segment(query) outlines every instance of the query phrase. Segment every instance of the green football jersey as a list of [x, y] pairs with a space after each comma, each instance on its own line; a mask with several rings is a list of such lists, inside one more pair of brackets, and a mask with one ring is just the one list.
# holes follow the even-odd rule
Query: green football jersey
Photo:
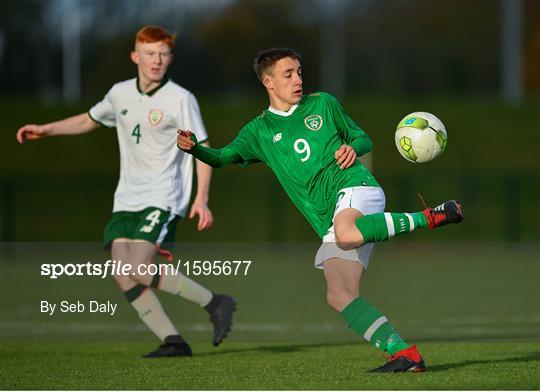
[[242, 157], [244, 165], [260, 161], [266, 163], [272, 170], [291, 199], [313, 227], [319, 236], [323, 237], [331, 226], [338, 193], [340, 189], [356, 186], [380, 186], [366, 167], [356, 160], [352, 166], [342, 170], [336, 165], [335, 152], [344, 144], [352, 145], [360, 156], [371, 149], [371, 141], [365, 133], [345, 112], [337, 100], [331, 95], [324, 93], [317, 93], [302, 97], [302, 101], [287, 113], [267, 110], [244, 127], [233, 142], [227, 146]]
[[349, 117], [336, 99], [331, 95], [324, 93], [316, 93], [307, 96], [303, 96], [301, 102], [287, 113], [269, 109], [246, 125], [231, 144], [227, 146], [241, 156], [245, 165], [260, 161], [268, 165], [278, 178], [283, 187], [296, 206], [308, 220], [319, 236], [323, 237], [331, 225], [338, 192], [344, 188], [356, 186], [380, 186], [366, 167], [356, 160], [350, 168], [342, 169], [336, 164], [335, 153], [344, 143], [350, 145], [361, 155], [371, 150], [372, 142], [362, 129]]

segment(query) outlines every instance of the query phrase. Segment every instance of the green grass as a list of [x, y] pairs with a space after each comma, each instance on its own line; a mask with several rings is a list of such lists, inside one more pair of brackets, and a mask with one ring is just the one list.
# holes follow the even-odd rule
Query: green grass
[[2, 345], [0, 356], [2, 363], [0, 389], [110, 389], [120, 390], [152, 389], [202, 389], [206, 390], [241, 389], [356, 389], [378, 390], [383, 389], [403, 390], [412, 389], [460, 389], [487, 390], [500, 389], [511, 390], [538, 389], [540, 385], [539, 373], [540, 349], [539, 344], [479, 343], [424, 343], [422, 349], [429, 366], [429, 372], [418, 374], [377, 375], [366, 373], [366, 369], [379, 366], [384, 360], [368, 344], [273, 344], [269, 345], [230, 343], [214, 350], [209, 344], [195, 344], [196, 356], [187, 358], [149, 360], [140, 358], [140, 353], [153, 347], [147, 343], [80, 343], [76, 345], [64, 343], [45, 343], [40, 345], [27, 343], [10, 343]]
[[[205, 313], [189, 302], [167, 295], [159, 295], [166, 311], [195, 350], [195, 358], [147, 361], [139, 357], [157, 344], [109, 278], [66, 278], [52, 281], [39, 275], [39, 265], [44, 262], [73, 263], [104, 262], [108, 256], [98, 251], [100, 244], [56, 244], [49, 241], [98, 240], [109, 216], [119, 163], [117, 141], [108, 129], [75, 138], [53, 138], [19, 147], [14, 137], [17, 128], [26, 122], [46, 122], [86, 110], [93, 102], [75, 108], [47, 107], [26, 101], [2, 100], [10, 114], [0, 139], [6, 163], [0, 172], [2, 236], [20, 241], [48, 241], [40, 244], [19, 243], [0, 251], [0, 389], [457, 389], [540, 389], [540, 257], [538, 243], [538, 99], [532, 99], [515, 108], [482, 98], [364, 97], [343, 102], [346, 109], [374, 140], [373, 170], [386, 191], [389, 210], [406, 211], [416, 208], [415, 194], [421, 191], [431, 204], [453, 196], [463, 201], [468, 219], [461, 225], [425, 235], [417, 233], [377, 247], [368, 273], [362, 282], [361, 293], [384, 313], [408, 342], [417, 343], [430, 368], [426, 374], [375, 375], [364, 372], [384, 362], [379, 353], [347, 329], [341, 317], [326, 305], [323, 274], [311, 267], [318, 244], [236, 243], [240, 240], [310, 241], [316, 238], [304, 219], [287, 198], [266, 167], [226, 168], [214, 175], [211, 204], [216, 220], [213, 230], [197, 234], [190, 220], [180, 222], [177, 238], [201, 244], [178, 244], [178, 258], [220, 260], [234, 258], [254, 260], [248, 277], [199, 277], [195, 278], [215, 291], [233, 294], [239, 303], [234, 330], [221, 349], [209, 345], [211, 331]], [[449, 148], [440, 160], [423, 166], [409, 164], [396, 153], [392, 133], [398, 120], [413, 110], [429, 110], [442, 118], [449, 132]], [[214, 146], [228, 143], [242, 126], [267, 105], [263, 98], [256, 100], [201, 99], [201, 109]], [[118, 312], [113, 316], [86, 313], [46, 315], [39, 313], [39, 301], [87, 301], [93, 299], [118, 303]], [[531, 242], [518, 245], [496, 243], [504, 238]]]
[[[200, 276], [195, 279], [216, 291], [233, 294], [239, 304], [233, 332], [220, 348], [210, 346], [211, 330], [206, 314], [195, 305], [171, 295], [159, 294], [164, 307], [183, 335], [194, 348], [195, 356], [191, 359], [143, 360], [140, 355], [157, 347], [158, 341], [143, 325], [111, 280], [94, 277], [76, 277], [53, 280], [39, 276], [40, 264], [46, 262], [76, 263], [89, 261], [103, 263], [109, 256], [97, 250], [99, 244], [18, 244], [10, 251], [0, 248], [0, 254], [8, 255], [0, 264], [0, 389], [420, 389], [538, 389], [540, 385], [540, 258], [538, 245], [465, 244], [423, 245], [399, 239], [377, 246], [368, 271], [361, 284], [361, 293], [383, 312], [407, 341], [418, 345], [430, 369], [425, 374], [375, 375], [365, 372], [385, 362], [380, 353], [346, 328], [341, 317], [326, 305], [322, 272], [311, 267], [317, 244], [204, 244], [179, 244], [175, 255], [183, 260], [203, 259], [216, 260], [234, 259], [253, 260], [248, 275], [233, 277]], [[69, 313], [50, 316], [39, 313], [39, 301], [87, 301], [91, 299], [116, 302], [119, 308], [114, 316], [85, 313]]]

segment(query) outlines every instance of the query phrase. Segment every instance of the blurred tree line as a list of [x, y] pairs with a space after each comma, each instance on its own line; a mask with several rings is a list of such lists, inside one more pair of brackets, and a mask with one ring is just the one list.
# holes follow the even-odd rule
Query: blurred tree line
[[[324, 2], [302, 1], [221, 1], [207, 2], [185, 1], [95, 1], [76, 1], [80, 14], [80, 34], [82, 95], [94, 98], [103, 95], [114, 82], [134, 77], [135, 69], [128, 58], [135, 32], [144, 24], [159, 24], [178, 34], [175, 57], [170, 73], [175, 80], [197, 93], [223, 93], [231, 95], [249, 93], [258, 89], [258, 82], [251, 69], [252, 59], [260, 49], [273, 46], [289, 46], [300, 52], [303, 57], [306, 91], [320, 89], [321, 64], [325, 56], [321, 38], [326, 32], [321, 21], [331, 7], [343, 7], [339, 23], [343, 36], [330, 38], [344, 45], [343, 58], [347, 95], [361, 92], [411, 94], [496, 94], [500, 86], [500, 57], [501, 11], [500, 2], [492, 0], [399, 0]], [[62, 7], [65, 0], [25, 0], [5, 3], [0, 18], [0, 83], [3, 95], [30, 95], [52, 100], [60, 96], [62, 81]], [[540, 88], [540, 0], [523, 0], [524, 16], [523, 33], [525, 93], [538, 95]]]

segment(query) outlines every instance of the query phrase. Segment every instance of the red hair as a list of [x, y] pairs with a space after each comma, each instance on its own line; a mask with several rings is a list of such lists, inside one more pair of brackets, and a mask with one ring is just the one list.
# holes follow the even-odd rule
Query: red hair
[[176, 38], [176, 34], [171, 35], [168, 31], [161, 27], [157, 26], [145, 26], [137, 32], [135, 39], [135, 44], [140, 43], [148, 43], [163, 42], [172, 49]]

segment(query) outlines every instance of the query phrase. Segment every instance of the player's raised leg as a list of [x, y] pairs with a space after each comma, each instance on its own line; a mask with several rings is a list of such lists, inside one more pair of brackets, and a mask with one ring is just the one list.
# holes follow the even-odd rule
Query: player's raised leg
[[330, 306], [341, 313], [349, 328], [369, 342], [378, 349], [391, 355], [391, 361], [381, 367], [373, 370], [379, 372], [403, 372], [407, 371], [420, 372], [425, 370], [425, 364], [415, 346], [408, 345], [395, 330], [384, 315], [364, 298], [359, 296], [359, 284], [364, 272], [364, 266], [359, 262], [337, 258], [332, 258], [324, 261], [324, 273], [327, 285], [327, 300]]
[[339, 213], [335, 218], [334, 222], [336, 234], [336, 241], [339, 247], [346, 250], [353, 249], [363, 245], [364, 243], [385, 241], [390, 239], [395, 236], [411, 232], [417, 228], [433, 229], [451, 223], [460, 223], [464, 218], [462, 212], [461, 205], [458, 201], [450, 200], [434, 208], [429, 208], [423, 211], [410, 213], [381, 212], [358, 217], [351, 211], [345, 210]]

